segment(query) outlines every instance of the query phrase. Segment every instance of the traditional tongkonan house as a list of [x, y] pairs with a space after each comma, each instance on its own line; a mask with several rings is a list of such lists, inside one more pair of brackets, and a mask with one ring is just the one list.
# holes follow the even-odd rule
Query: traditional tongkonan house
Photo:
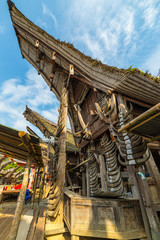
[[[57, 40], [27, 19], [15, 6], [12, 2], [8, 1], [10, 14], [23, 58], [33, 65], [41, 75], [60, 102], [59, 117], [56, 132], [56, 149], [57, 163], [49, 197], [49, 202], [45, 228], [45, 238], [49, 240], [54, 239], [142, 239], [160, 239], [160, 177], [159, 173], [160, 167], [159, 163], [160, 137], [160, 79], [152, 76], [137, 69], [130, 68], [126, 70], [108, 66], [81, 53], [70, 44]], [[69, 119], [76, 146], [80, 148], [80, 163], [72, 171], [79, 172], [82, 177], [82, 196], [65, 189], [66, 152], [67, 114]], [[138, 120], [130, 121], [139, 116]]]

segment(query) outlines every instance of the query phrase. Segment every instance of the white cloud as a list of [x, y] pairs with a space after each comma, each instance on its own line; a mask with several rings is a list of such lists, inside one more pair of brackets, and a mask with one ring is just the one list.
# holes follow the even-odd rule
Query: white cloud
[[[1, 85], [0, 89], [1, 93], [0, 98], [0, 115], [1, 117], [0, 122], [20, 130], [25, 130], [25, 126], [27, 125], [31, 126], [31, 124], [25, 120], [22, 114], [25, 110], [25, 106], [28, 105], [32, 109], [42, 114], [44, 110], [49, 113], [50, 111], [56, 115], [56, 111], [59, 105], [58, 101], [54, 94], [50, 92], [48, 87], [44, 80], [37, 73], [32, 67], [26, 74], [26, 77], [23, 82], [21, 79], [10, 79], [6, 81]], [[57, 120], [54, 117], [53, 120]]]
[[144, 30], [145, 29], [152, 29], [154, 26], [156, 22], [158, 14], [159, 14], [159, 10], [160, 4], [159, 0], [142, 0], [137, 2], [137, 5], [140, 9], [142, 13], [141, 12], [142, 16], [143, 20], [144, 18], [144, 25], [142, 26]]
[[[132, 5], [126, 4], [122, 1], [110, 1], [106, 0], [98, 1], [97, 0], [91, 1], [86, 1], [82, 0], [80, 8], [78, 1], [73, 1], [69, 10], [67, 14], [71, 16], [70, 23], [66, 22], [68, 26], [72, 25], [73, 21], [77, 24], [73, 30], [71, 42], [75, 42], [80, 44], [87, 49], [86, 53], [92, 56], [90, 57], [96, 58], [102, 61], [107, 64], [114, 60], [114, 65], [120, 64], [117, 55], [121, 55], [124, 59], [129, 56], [133, 54], [136, 48], [135, 40], [137, 36], [137, 33], [135, 27], [135, 10]], [[122, 63], [122, 57], [120, 62]]]
[[48, 27], [47, 23], [46, 22], [41, 20], [41, 19], [38, 18], [36, 22], [38, 22], [36, 24], [42, 28], [43, 28], [47, 29]]
[[49, 120], [55, 123], [59, 122], [58, 121], [58, 108], [54, 108], [56, 109], [50, 109], [52, 110], [48, 111], [45, 110], [41, 112], [42, 116], [43, 116]]
[[51, 11], [50, 8], [49, 10], [45, 4], [42, 4], [43, 12], [44, 15], [47, 15], [51, 17], [54, 22], [54, 23], [57, 28], [57, 20], [55, 16]]
[[99, 42], [94, 39], [94, 37], [93, 37], [87, 33], [86, 33], [83, 35], [78, 37], [78, 39], [82, 41], [87, 47], [90, 52], [92, 53], [92, 57], [95, 58], [97, 58], [98, 55], [98, 59], [102, 61], [103, 61], [105, 56], [104, 55], [100, 45]]

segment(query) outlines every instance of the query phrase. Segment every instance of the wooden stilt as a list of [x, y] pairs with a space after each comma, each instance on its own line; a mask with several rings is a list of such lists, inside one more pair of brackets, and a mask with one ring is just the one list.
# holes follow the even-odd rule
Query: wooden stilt
[[[60, 109], [59, 113], [58, 126], [56, 136], [58, 138], [58, 161], [57, 168], [58, 170], [56, 174], [56, 187], [54, 191], [55, 192], [59, 192], [58, 200], [58, 204], [55, 208], [54, 210], [48, 211], [48, 214], [51, 219], [55, 218], [54, 219], [54, 225], [57, 225], [59, 229], [64, 227], [63, 218], [63, 198], [64, 190], [65, 178], [66, 158], [66, 138], [67, 122], [68, 102], [68, 92], [64, 86], [62, 90], [61, 99]], [[57, 215], [56, 213], [56, 218], [54, 214], [55, 212], [59, 214]]]
[[75, 192], [73, 187], [71, 179], [67, 170], [66, 169], [66, 173], [69, 184], [70, 185], [73, 192]]
[[43, 182], [44, 174], [42, 171], [41, 176], [40, 182], [39, 191], [38, 204], [39, 204], [42, 194], [43, 186]]
[[87, 197], [90, 197], [90, 185], [89, 172], [89, 166], [87, 161], [86, 166], [86, 175], [87, 189]]
[[102, 191], [107, 192], [106, 175], [107, 177], [106, 169], [105, 165], [104, 158], [101, 154], [99, 157], [100, 169], [101, 184]]
[[31, 201], [31, 205], [32, 209], [34, 208], [34, 204], [36, 192], [37, 184], [38, 177], [40, 168], [39, 167], [34, 180], [33, 193]]
[[[60, 111], [59, 122], [61, 122], [62, 120], [63, 129], [61, 133], [60, 132], [59, 143], [59, 149], [58, 164], [57, 183], [60, 189], [62, 194], [61, 198], [60, 202], [61, 201], [59, 210], [58, 223], [62, 224], [63, 226], [63, 198], [65, 179], [65, 174], [66, 156], [66, 138], [67, 122], [68, 104], [68, 92], [64, 86], [62, 93], [63, 98], [61, 102], [61, 107]], [[63, 113], [63, 117], [62, 115]]]
[[82, 196], [86, 196], [86, 178], [85, 171], [83, 171], [82, 174]]
[[160, 199], [160, 174], [157, 167], [153, 157], [151, 152], [150, 155], [150, 156], [147, 162], [146, 161], [146, 165], [150, 175], [151, 176], [153, 177], [156, 183], [156, 187], [158, 191], [157, 192]]
[[10, 230], [10, 232], [8, 236], [8, 240], [16, 240], [17, 232], [18, 232], [19, 224], [21, 219], [21, 215], [23, 210], [23, 206], [25, 201], [25, 198], [27, 187], [28, 182], [29, 178], [29, 174], [31, 163], [31, 156], [29, 156], [27, 162], [23, 179], [22, 185], [18, 199], [15, 213]]

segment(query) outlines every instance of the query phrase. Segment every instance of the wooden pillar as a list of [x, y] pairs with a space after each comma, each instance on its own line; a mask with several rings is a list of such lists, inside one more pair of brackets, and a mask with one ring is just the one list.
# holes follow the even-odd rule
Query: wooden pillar
[[43, 190], [44, 177], [44, 173], [42, 171], [40, 181], [39, 192], [38, 203], [38, 205], [42, 197], [43, 193], [42, 194]]
[[[67, 88], [63, 87], [61, 96], [61, 100], [59, 113], [59, 117], [57, 127], [57, 131], [56, 136], [58, 139], [58, 160], [57, 164], [56, 183], [56, 187], [53, 192], [58, 192], [58, 203], [55, 207], [55, 210], [49, 210], [48, 213], [49, 218], [50, 216], [51, 224], [53, 223], [58, 228], [62, 228], [64, 227], [63, 216], [63, 203], [64, 189], [65, 179], [66, 159], [66, 140], [67, 122], [68, 102], [68, 93]], [[55, 211], [55, 216], [54, 214]]]
[[87, 197], [90, 197], [90, 185], [89, 172], [89, 165], [87, 161], [86, 166], [86, 176], [87, 190]]
[[101, 154], [99, 157], [100, 172], [101, 182], [101, 188], [103, 192], [107, 192], [106, 175], [107, 176], [105, 164], [104, 158]]
[[58, 185], [62, 193], [60, 206], [59, 211], [59, 215], [58, 223], [63, 223], [63, 199], [64, 189], [65, 179], [66, 153], [66, 140], [67, 122], [68, 104], [68, 92], [66, 88], [64, 87], [62, 91], [62, 95], [63, 99], [61, 101], [60, 112], [59, 121], [58, 119], [59, 124], [62, 120], [63, 121], [62, 126], [63, 124], [63, 129], [60, 134], [59, 139], [59, 147], [58, 164], [57, 181], [57, 185]]
[[38, 167], [38, 170], [36, 174], [35, 172], [35, 177], [34, 181], [33, 192], [31, 202], [31, 206], [33, 210], [34, 207], [35, 196], [36, 194], [37, 182], [40, 169], [40, 167]]
[[27, 162], [23, 179], [22, 184], [22, 186], [19, 195], [18, 199], [15, 213], [10, 230], [10, 232], [7, 240], [16, 240], [18, 230], [21, 218], [22, 210], [23, 212], [23, 207], [25, 200], [25, 198], [27, 187], [28, 182], [29, 178], [29, 174], [31, 163], [31, 156], [29, 156], [27, 160]]
[[86, 196], [86, 177], [85, 170], [83, 170], [82, 173], [82, 196]]
[[66, 169], [66, 174], [68, 181], [68, 182], [70, 186], [72, 191], [75, 192], [74, 188], [73, 187], [71, 179], [67, 170]]
[[[146, 211], [148, 218], [148, 219], [151, 229], [153, 240], [154, 238], [154, 232], [159, 232], [160, 230], [160, 224], [157, 213], [156, 213], [153, 202], [149, 188], [148, 184], [146, 180], [147, 179], [142, 179], [141, 176], [139, 176], [136, 174], [136, 178], [138, 183], [138, 185], [140, 188], [142, 198]], [[136, 173], [140, 172], [144, 174], [143, 175], [145, 174], [144, 171], [140, 165], [138, 168], [137, 166]]]
[[158, 170], [157, 166], [151, 152], [150, 151], [150, 156], [147, 162], [146, 163], [147, 168], [151, 177], [153, 177], [156, 183], [156, 187], [159, 198], [160, 200], [160, 174]]

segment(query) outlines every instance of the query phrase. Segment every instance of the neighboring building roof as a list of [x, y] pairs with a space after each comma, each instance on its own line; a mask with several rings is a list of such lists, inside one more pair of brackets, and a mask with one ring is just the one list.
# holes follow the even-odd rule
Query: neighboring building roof
[[[26, 162], [28, 158], [29, 154], [33, 155], [32, 162], [40, 166], [43, 166], [42, 156], [41, 152], [41, 148], [39, 145], [39, 138], [36, 137], [24, 132], [16, 130], [0, 124], [0, 152], [1, 152], [8, 157], [9, 157], [24, 161]], [[25, 140], [27, 143], [27, 145], [26, 145], [23, 140], [25, 136]]]
[[148, 110], [137, 117], [129, 122], [118, 130], [120, 132], [122, 132], [124, 130], [131, 132], [147, 137], [154, 137], [155, 140], [160, 140], [160, 103], [156, 105]]
[[[123, 94], [151, 105], [157, 104], [160, 100], [160, 79], [152, 77], [150, 74], [144, 73], [136, 69], [129, 68], [127, 70], [105, 65], [98, 61], [86, 56], [76, 49], [70, 44], [57, 40], [27, 19], [15, 6], [11, 1], [8, 1], [11, 16], [13, 24], [18, 40], [20, 49], [23, 57], [27, 59], [41, 74], [51, 89], [56, 95], [58, 99], [60, 99], [63, 79], [66, 79], [69, 74], [69, 68], [71, 63], [74, 67], [74, 74], [72, 78], [86, 83], [91, 86], [106, 92], [109, 90]], [[53, 59], [53, 53], [55, 53], [55, 62]], [[38, 48], [35, 44], [38, 39]], [[53, 77], [51, 77], [51, 73], [53, 73]]]
[[[36, 112], [32, 110], [26, 106], [26, 109], [24, 113], [23, 113], [26, 119], [40, 129], [40, 130], [44, 135], [46, 137], [52, 136], [56, 136], [57, 124], [56, 124], [49, 120], [45, 118]], [[74, 152], [75, 152], [79, 151], [75, 144], [72, 132], [68, 129], [67, 130], [67, 144], [66, 142], [67, 151]]]

